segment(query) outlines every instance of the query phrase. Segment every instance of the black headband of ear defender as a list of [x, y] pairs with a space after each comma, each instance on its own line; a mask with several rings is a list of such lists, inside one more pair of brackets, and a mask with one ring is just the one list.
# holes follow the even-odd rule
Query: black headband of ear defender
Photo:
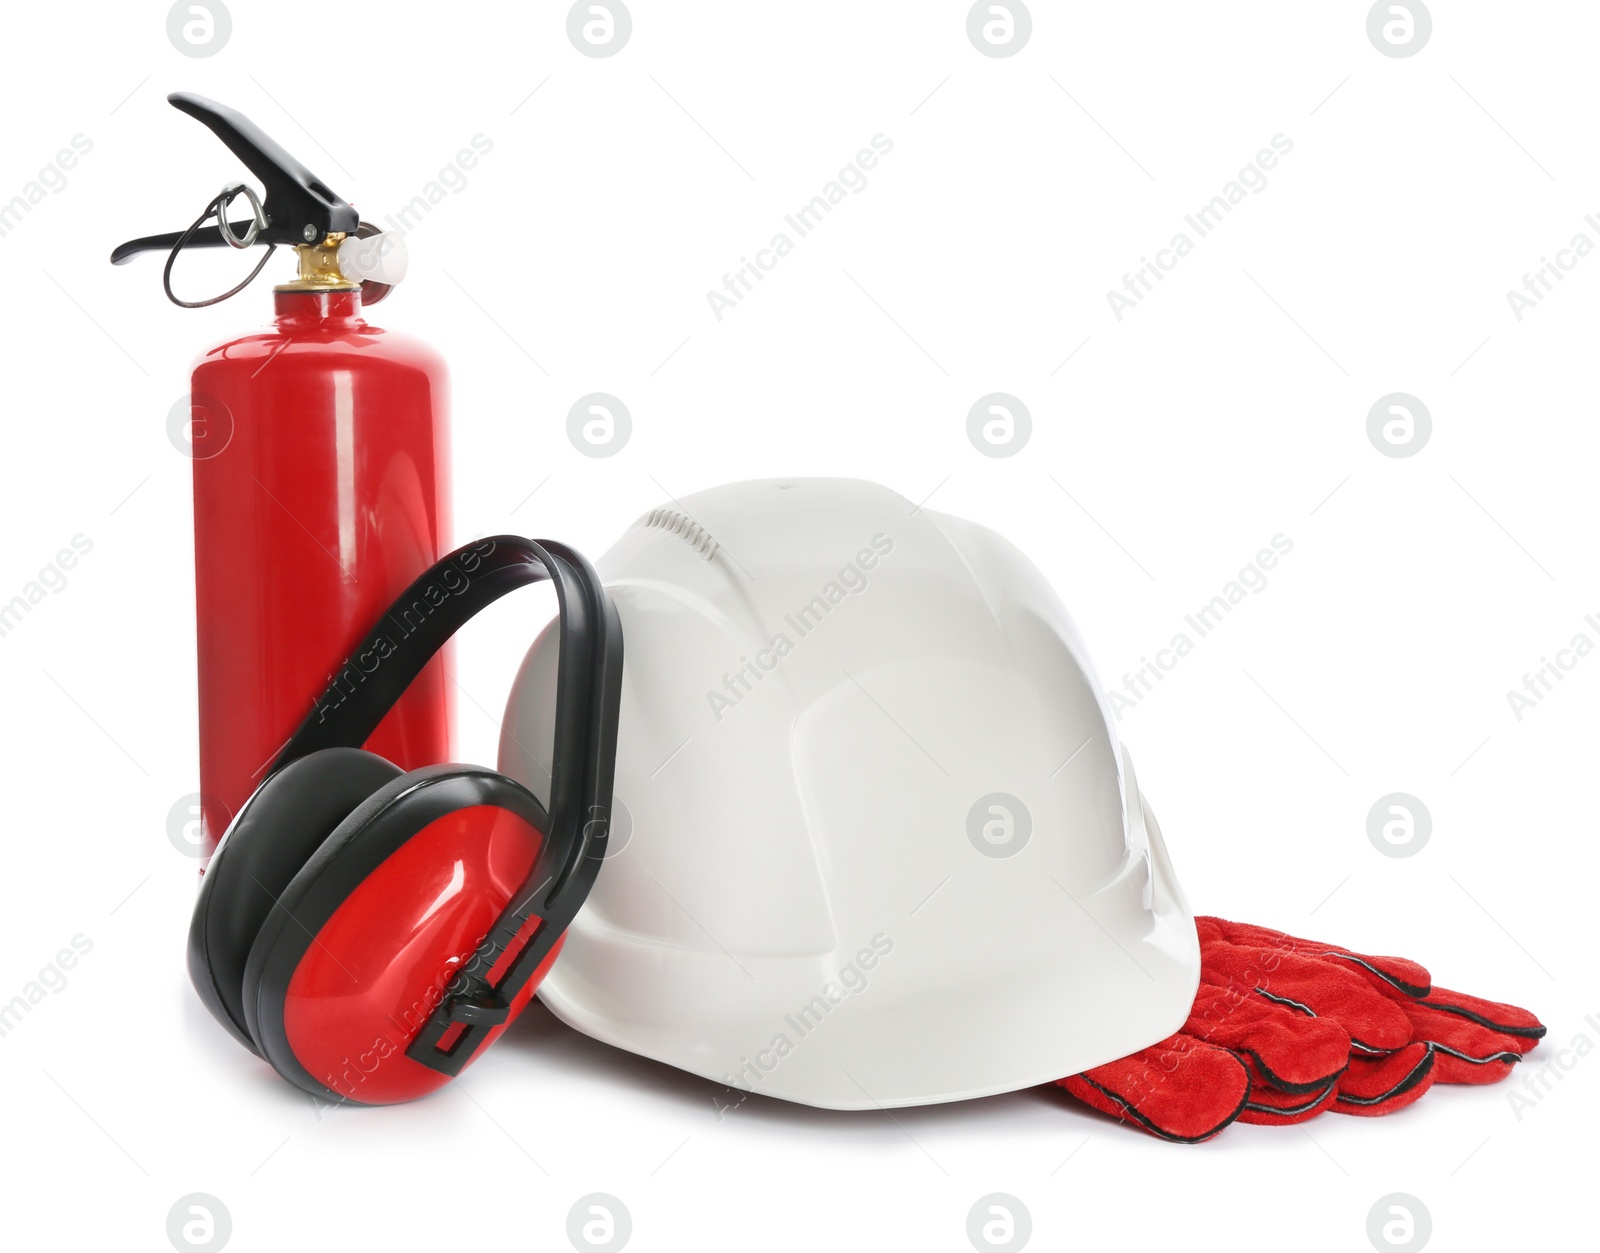
[[[501, 535], [466, 544], [440, 560], [403, 592], [340, 669], [273, 764], [274, 770], [324, 747], [361, 747], [431, 658], [475, 614], [516, 588], [549, 579], [556, 591], [560, 615], [554, 739], [547, 829], [534, 867], [469, 961], [463, 964], [407, 1054], [434, 1069], [455, 1075], [481, 1045], [484, 1031], [506, 1020], [508, 1006], [576, 914], [597, 875], [609, 832], [622, 666], [622, 633], [616, 610], [586, 558], [561, 543]], [[514, 945], [532, 917], [542, 923], [492, 985], [488, 973]], [[439, 1046], [452, 1027], [459, 1028], [448, 1047]], [[532, 812], [543, 817], [543, 807], [529, 794]]]

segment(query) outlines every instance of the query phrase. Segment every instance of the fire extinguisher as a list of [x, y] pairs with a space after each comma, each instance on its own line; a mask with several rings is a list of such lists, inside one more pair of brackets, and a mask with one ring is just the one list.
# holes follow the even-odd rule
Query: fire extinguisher
[[[240, 113], [196, 95], [174, 92], [167, 100], [211, 129], [262, 183], [264, 195], [241, 183], [228, 183], [186, 231], [131, 240], [112, 252], [115, 265], [144, 250], [168, 252], [162, 283], [172, 302], [191, 308], [217, 303], [248, 286], [280, 245], [298, 253], [299, 276], [276, 287], [274, 324], [207, 349], [193, 366], [190, 395], [193, 469], [201, 813], [207, 854], [328, 683], [394, 598], [449, 548], [448, 372], [440, 355], [416, 340], [370, 325], [362, 310], [387, 294], [406, 268], [403, 239], [360, 222], [356, 210]], [[407, 770], [450, 759], [452, 707], [443, 656], [431, 663], [372, 736], [367, 747]], [[172, 292], [172, 265], [186, 247], [260, 247], [268, 250], [244, 281], [220, 296], [186, 302]], [[230, 206], [243, 199], [249, 217], [230, 222]]]

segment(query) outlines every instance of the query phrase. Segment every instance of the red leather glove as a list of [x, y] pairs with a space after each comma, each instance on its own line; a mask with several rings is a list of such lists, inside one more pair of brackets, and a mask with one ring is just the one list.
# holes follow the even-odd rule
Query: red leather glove
[[1200, 917], [1201, 981], [1190, 1016], [1178, 1034], [1139, 1053], [1056, 1082], [1078, 1099], [1166, 1139], [1194, 1143], [1212, 1137], [1234, 1120], [1271, 1124], [1297, 1123], [1327, 1110], [1368, 1116], [1393, 1112], [1419, 1099], [1433, 1083], [1487, 1083], [1503, 1077], [1546, 1031], [1528, 1011], [1433, 987], [1427, 969], [1406, 959], [1372, 956], [1250, 925]]

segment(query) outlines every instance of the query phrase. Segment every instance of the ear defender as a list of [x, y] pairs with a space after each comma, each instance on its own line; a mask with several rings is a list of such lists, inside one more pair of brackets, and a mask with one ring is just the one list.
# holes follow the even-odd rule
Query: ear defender
[[[324, 1101], [382, 1104], [414, 1099], [443, 1086], [497, 1038], [524, 1008], [559, 952], [561, 938], [596, 878], [609, 831], [622, 661], [622, 627], [589, 562], [565, 545], [502, 535], [465, 546], [439, 561], [400, 596], [340, 670], [229, 828], [205, 872], [187, 943], [190, 978], [214, 1018], [292, 1083]], [[549, 810], [524, 786], [490, 769], [439, 764], [408, 773], [360, 747], [426, 663], [466, 620], [514, 588], [547, 579], [555, 586], [561, 614]]]

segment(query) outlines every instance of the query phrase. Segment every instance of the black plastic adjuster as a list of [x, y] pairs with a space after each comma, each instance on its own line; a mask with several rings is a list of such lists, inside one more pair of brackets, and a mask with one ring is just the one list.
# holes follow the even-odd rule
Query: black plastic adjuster
[[451, 1022], [471, 1026], [492, 1027], [504, 1024], [510, 1015], [510, 1006], [505, 1000], [493, 995], [488, 996], [451, 998], [448, 1003], [448, 1017]]

